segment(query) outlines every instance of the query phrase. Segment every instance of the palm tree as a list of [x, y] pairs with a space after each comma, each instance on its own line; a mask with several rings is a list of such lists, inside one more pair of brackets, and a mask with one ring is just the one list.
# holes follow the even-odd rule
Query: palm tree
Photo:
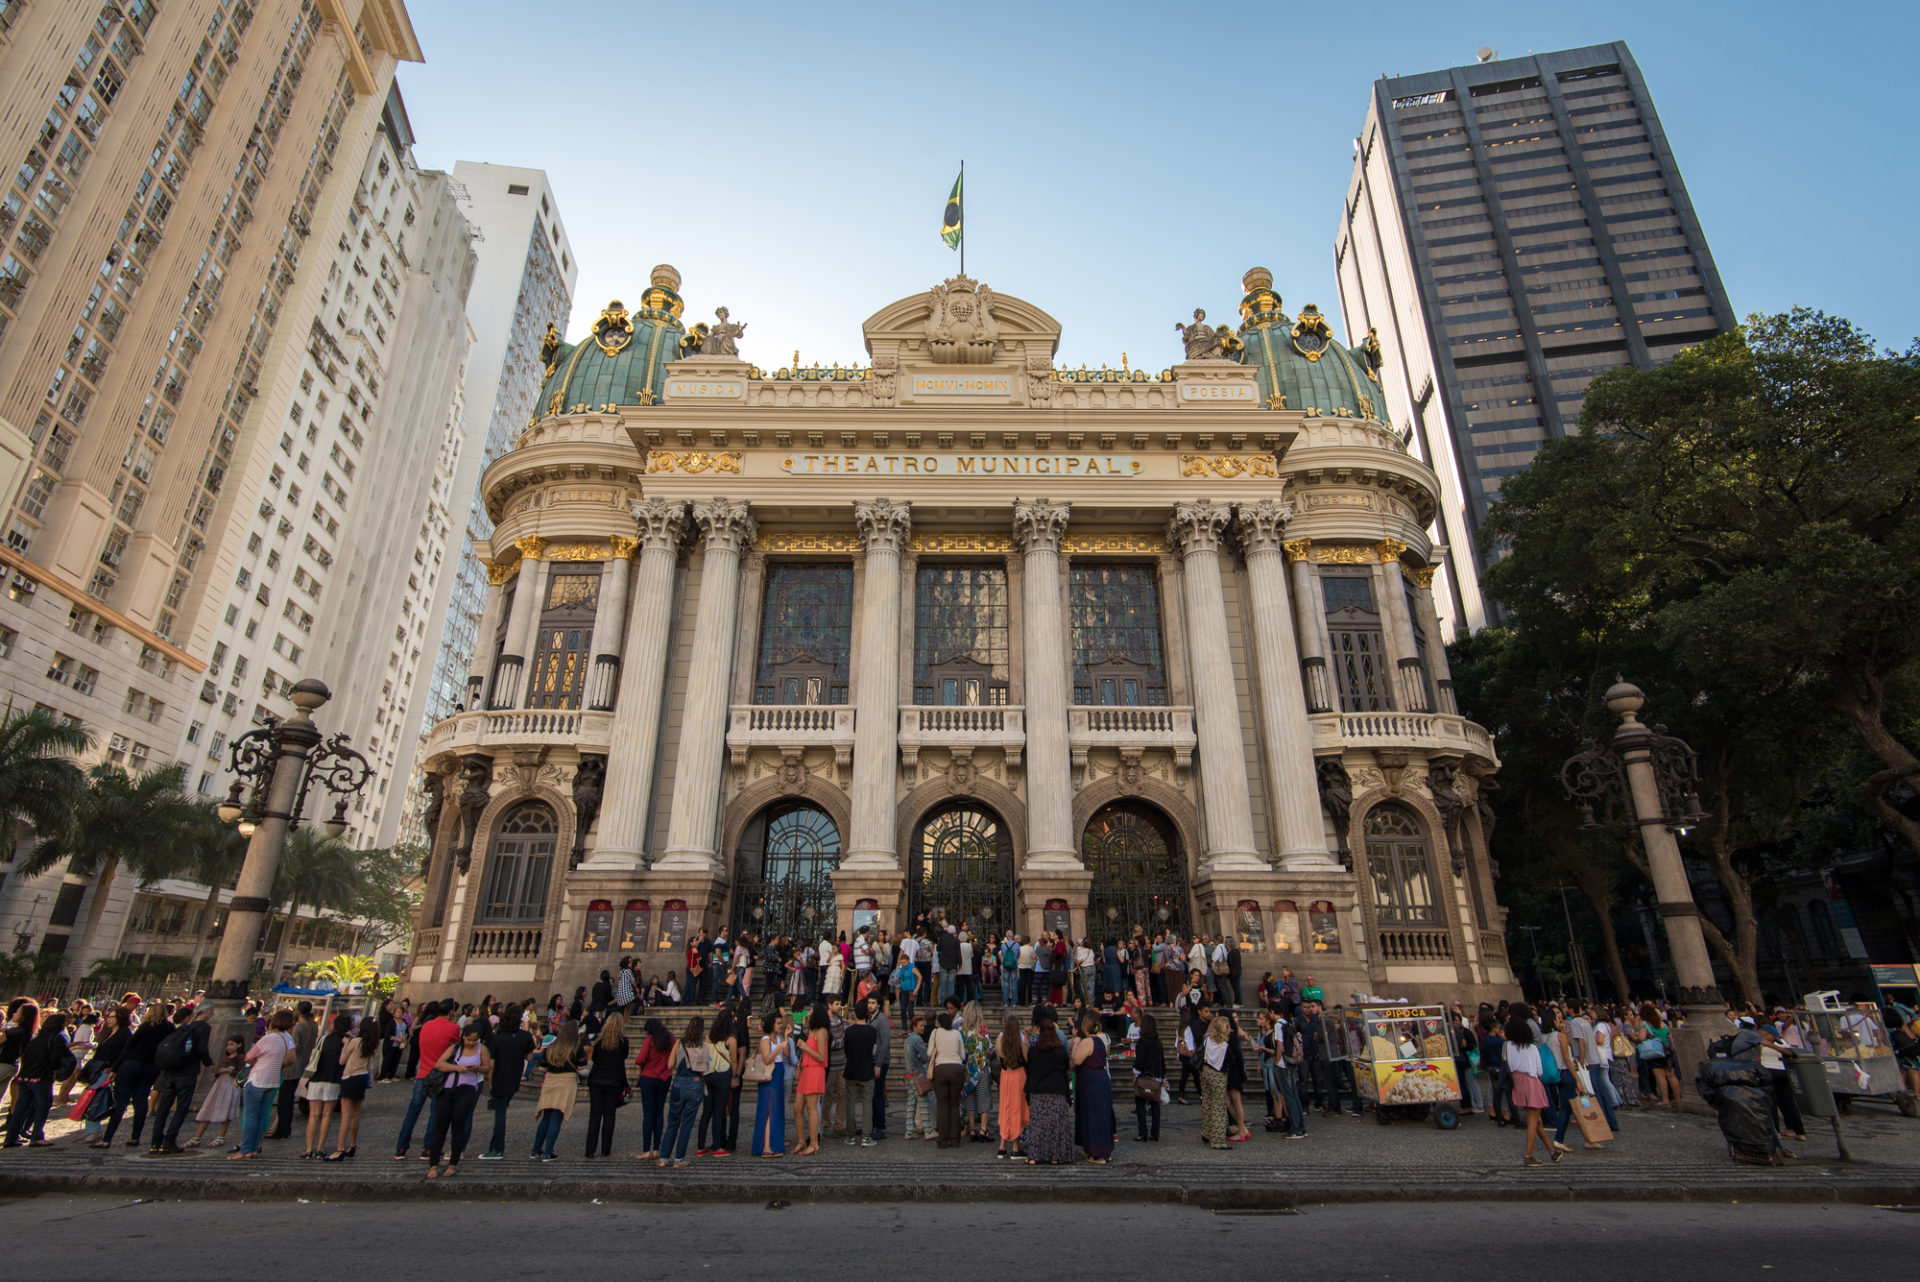
[[271, 901], [289, 905], [270, 974], [277, 980], [302, 904], [314, 909], [316, 919], [323, 911], [347, 909], [353, 902], [359, 885], [358, 854], [342, 840], [304, 827], [290, 831], [276, 871]]
[[220, 891], [235, 882], [245, 860], [249, 842], [233, 825], [221, 821], [211, 805], [198, 805], [195, 823], [201, 826], [201, 836], [194, 860], [187, 874], [195, 881], [208, 887], [199, 930], [188, 967], [190, 975], [197, 977], [210, 937], [217, 910]]
[[197, 807], [182, 790], [187, 768], [177, 761], [136, 776], [113, 764], [101, 764], [86, 773], [86, 786], [56, 826], [40, 829], [41, 838], [32, 851], [15, 865], [23, 874], [36, 875], [64, 863], [71, 872], [96, 878], [84, 938], [91, 941], [101, 919], [115, 873], [123, 863], [144, 883], [179, 874], [193, 862], [200, 836], [195, 814]]
[[379, 970], [372, 957], [342, 953], [320, 964], [316, 972], [317, 977], [331, 981], [338, 988], [343, 990], [352, 984], [369, 982], [377, 976]]
[[92, 738], [82, 727], [57, 721], [36, 709], [21, 713], [9, 709], [0, 720], [0, 833], [5, 835], [6, 854], [10, 852], [17, 824], [23, 821], [43, 836], [63, 826], [76, 808], [86, 785], [85, 776], [71, 758], [89, 747]]

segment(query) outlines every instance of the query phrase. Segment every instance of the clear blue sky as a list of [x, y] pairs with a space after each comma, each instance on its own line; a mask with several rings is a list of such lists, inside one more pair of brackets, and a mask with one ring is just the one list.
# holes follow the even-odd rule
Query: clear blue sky
[[1811, 305], [1851, 317], [1885, 343], [1903, 347], [1920, 329], [1915, 310], [1913, 64], [1920, 5], [1872, 1], [1834, 10], [1789, 3], [1663, 3], [1013, 4], [654, 3], [650, 0], [407, 0], [428, 61], [399, 73], [423, 166], [469, 159], [547, 169], [581, 265], [570, 332], [578, 337], [611, 297], [635, 298], [656, 261], [682, 270], [690, 323], [724, 304], [750, 325], [741, 354], [770, 369], [791, 359], [865, 362], [859, 323], [886, 304], [954, 273], [957, 257], [936, 238], [941, 209], [961, 158], [967, 160], [968, 274], [1038, 305], [1064, 323], [1061, 362], [1164, 368], [1179, 356], [1172, 324], [1202, 305], [1219, 321], [1233, 318], [1244, 268], [1269, 265], [1290, 310], [1311, 301], [1336, 314], [1331, 248], [1373, 79], [1468, 63], [1482, 44], [1512, 56], [1623, 38], [1640, 62], [1737, 313]]

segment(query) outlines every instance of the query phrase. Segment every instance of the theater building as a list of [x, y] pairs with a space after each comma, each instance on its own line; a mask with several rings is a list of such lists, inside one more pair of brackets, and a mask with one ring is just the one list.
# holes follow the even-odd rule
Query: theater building
[[539, 413], [481, 482], [496, 532], [482, 548], [492, 583], [464, 711], [435, 727], [427, 743], [430, 855], [410, 980], [417, 993], [542, 997], [589, 982], [620, 953], [641, 954], [647, 974], [683, 969], [684, 944], [700, 929], [794, 936], [898, 925], [930, 911], [989, 932], [1064, 929], [1099, 942], [1141, 928], [1237, 938], [1248, 990], [1270, 968], [1314, 974], [1330, 995], [1456, 996], [1511, 990], [1479, 796], [1498, 764], [1489, 733], [1457, 713], [1430, 592], [1437, 480], [1381, 416], [1378, 345], [1341, 346], [1312, 305], [1288, 315], [1263, 268], [1247, 273], [1238, 327], [1186, 326], [1167, 370], [1056, 369], [1059, 324], [1034, 305], [961, 276], [880, 309], [863, 326], [868, 366], [763, 370], [736, 355], [737, 324], [684, 317], [677, 271], [660, 266], [632, 309], [610, 303], [578, 346], [548, 338]]

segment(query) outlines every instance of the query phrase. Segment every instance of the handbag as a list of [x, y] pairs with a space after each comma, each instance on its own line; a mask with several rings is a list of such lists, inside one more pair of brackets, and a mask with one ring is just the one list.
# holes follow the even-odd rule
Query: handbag
[[67, 1120], [72, 1121], [83, 1121], [87, 1111], [99, 1089], [90, 1085], [82, 1094], [67, 1113]]
[[932, 1091], [929, 1073], [912, 1074], [910, 1080], [917, 1095], [926, 1096]]
[[769, 1083], [773, 1076], [774, 1066], [763, 1058], [758, 1052], [747, 1061], [743, 1069], [742, 1076], [743, 1084], [762, 1084]]
[[1558, 1083], [1561, 1074], [1558, 1063], [1550, 1047], [1543, 1040], [1538, 1047], [1541, 1064], [1539, 1080], [1543, 1085], [1553, 1085]]
[[434, 1069], [421, 1079], [421, 1089], [423, 1097], [430, 1099], [438, 1098], [445, 1091], [448, 1075], [445, 1070]]
[[1612, 1036], [1611, 1049], [1615, 1058], [1633, 1058], [1634, 1048], [1630, 1040], [1623, 1034], [1617, 1032]]
[[1134, 1080], [1134, 1099], [1139, 1100], [1158, 1100], [1165, 1089], [1167, 1084], [1164, 1078], [1144, 1076], [1137, 1076]]
[[1638, 1059], [1648, 1061], [1658, 1061], [1666, 1058], [1666, 1047], [1656, 1036], [1650, 1034], [1636, 1046], [1635, 1053]]

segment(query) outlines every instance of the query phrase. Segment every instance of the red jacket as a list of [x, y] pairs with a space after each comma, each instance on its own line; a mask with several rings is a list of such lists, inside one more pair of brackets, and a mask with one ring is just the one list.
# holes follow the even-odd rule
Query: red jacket
[[641, 1076], [655, 1079], [664, 1082], [671, 1079], [672, 1041], [664, 1051], [655, 1047], [652, 1037], [643, 1037], [636, 1063]]

